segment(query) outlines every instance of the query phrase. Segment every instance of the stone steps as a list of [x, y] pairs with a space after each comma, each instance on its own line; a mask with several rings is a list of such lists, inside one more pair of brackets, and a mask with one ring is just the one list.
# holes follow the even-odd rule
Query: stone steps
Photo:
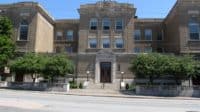
[[97, 89], [111, 90], [119, 90], [120, 89], [119, 84], [113, 83], [112, 84], [108, 83], [103, 83], [105, 84], [101, 83], [96, 83], [98, 84], [94, 83], [89, 83], [88, 87], [86, 88], [89, 89], [94, 89], [92, 90]]

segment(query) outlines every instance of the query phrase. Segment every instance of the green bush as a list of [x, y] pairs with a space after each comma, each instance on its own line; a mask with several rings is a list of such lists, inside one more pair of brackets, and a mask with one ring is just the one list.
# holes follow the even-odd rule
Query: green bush
[[68, 82], [70, 83], [70, 88], [73, 89], [77, 89], [78, 87], [77, 82], [73, 81]]
[[83, 89], [83, 84], [81, 82], [79, 85], [79, 89]]
[[128, 83], [127, 82], [125, 87], [127, 91], [128, 89], [129, 91], [129, 87], [130, 87]]

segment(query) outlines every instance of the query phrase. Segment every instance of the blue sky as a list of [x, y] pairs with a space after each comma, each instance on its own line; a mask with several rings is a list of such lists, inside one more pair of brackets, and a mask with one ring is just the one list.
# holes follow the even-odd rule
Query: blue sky
[[[32, 1], [39, 2], [50, 14], [51, 15], [56, 19], [76, 18], [79, 18], [79, 13], [78, 15], [77, 9], [79, 8], [80, 4], [93, 3], [100, 0], [25, 0], [28, 1]], [[168, 13], [173, 6], [175, 4], [176, 0], [115, 0], [119, 2], [132, 3], [137, 8], [137, 12], [136, 15], [140, 18], [164, 18]], [[26, 1], [24, 0], [0, 0], [0, 4], [8, 3], [12, 3]]]

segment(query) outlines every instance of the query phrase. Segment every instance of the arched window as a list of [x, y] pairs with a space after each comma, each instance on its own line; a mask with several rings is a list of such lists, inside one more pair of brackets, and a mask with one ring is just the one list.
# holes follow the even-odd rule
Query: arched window
[[20, 28], [19, 26], [20, 30], [19, 39], [17, 40], [27, 40], [28, 38], [28, 22], [25, 20], [23, 20], [20, 24]]
[[199, 36], [200, 27], [199, 29], [199, 24], [196, 19], [197, 18], [191, 18], [189, 21], [188, 28], [189, 26], [189, 34], [190, 40], [200, 40], [200, 36], [199, 38], [200, 34]]

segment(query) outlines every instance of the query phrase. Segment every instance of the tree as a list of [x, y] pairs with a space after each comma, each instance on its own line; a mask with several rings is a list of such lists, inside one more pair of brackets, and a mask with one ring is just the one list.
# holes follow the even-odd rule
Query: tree
[[187, 56], [181, 56], [167, 55], [163, 55], [154, 53], [152, 54], [141, 54], [137, 56], [137, 58], [132, 61], [131, 71], [134, 73], [135, 73], [136, 77], [149, 78], [150, 84], [154, 84], [153, 83], [154, 78], [158, 78], [161, 76], [165, 75], [169, 76], [173, 76], [174, 79], [177, 85], [178, 84], [181, 79], [190, 79], [195, 77], [198, 75], [200, 75], [200, 68], [199, 61], [195, 61], [193, 58], [193, 56], [185, 55]]
[[33, 80], [33, 83], [35, 83], [36, 78], [40, 76], [37, 76], [43, 72], [41, 71], [45, 68], [43, 68], [45, 64], [46, 60], [45, 56], [38, 54], [30, 53], [25, 54], [23, 57], [20, 57], [11, 63], [11, 71], [12, 71], [16, 73], [24, 75], [26, 74], [30, 74]]
[[132, 60], [132, 67], [131, 65], [130, 69], [134, 74], [135, 72], [136, 77], [143, 78], [148, 78], [150, 82], [150, 84], [153, 84], [153, 80], [156, 78], [158, 78], [163, 74], [164, 74], [166, 67], [166, 60], [167, 60], [166, 56], [160, 54], [154, 53], [152, 54], [141, 54], [136, 57], [136, 59]]
[[73, 74], [74, 70], [74, 65], [66, 56], [61, 54], [59, 54], [49, 57], [48, 61], [46, 61], [43, 71], [43, 74], [45, 78], [51, 81], [54, 81], [52, 80], [56, 77], [61, 77], [65, 76], [69, 74]]
[[2, 16], [0, 16], [0, 35], [4, 35], [9, 37], [10, 39], [12, 35], [12, 28], [13, 28], [11, 20], [9, 18]]
[[15, 49], [15, 48], [14, 44], [11, 38], [12, 34], [12, 24], [10, 20], [6, 17], [4, 17], [0, 16], [0, 72], [3, 72], [4, 68], [8, 62], [8, 60], [13, 56]]

